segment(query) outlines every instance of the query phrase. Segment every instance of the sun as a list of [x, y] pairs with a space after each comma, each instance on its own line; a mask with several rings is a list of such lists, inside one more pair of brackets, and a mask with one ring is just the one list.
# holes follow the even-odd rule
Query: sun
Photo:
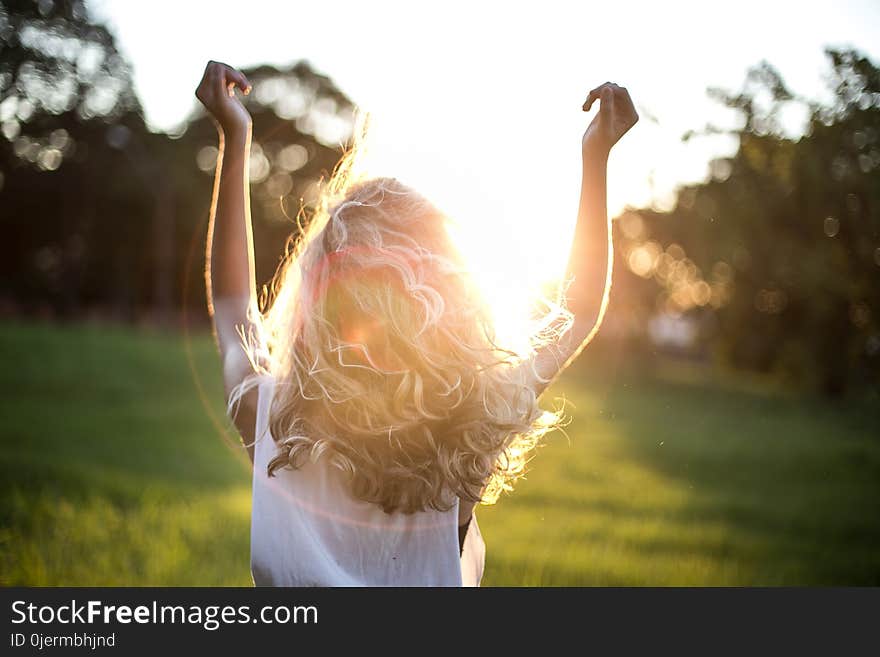
[[464, 259], [482, 298], [487, 302], [496, 332], [496, 340], [499, 345], [522, 356], [527, 355], [536, 326], [532, 313], [536, 305], [540, 305], [542, 290], [559, 282], [563, 272], [564, 247], [534, 234], [534, 230], [528, 228], [526, 217], [518, 222], [507, 216], [506, 231], [500, 233], [494, 225], [473, 223], [469, 225], [458, 223], [449, 226], [449, 233]]
[[[425, 196], [448, 218], [447, 228], [493, 318], [497, 344], [525, 356], [529, 351], [530, 339], [536, 327], [529, 314], [542, 299], [541, 292], [558, 283], [564, 276], [574, 228], [576, 193], [569, 198], [551, 191], [567, 187], [568, 178], [553, 170], [529, 169], [510, 162], [482, 162], [486, 150], [470, 152], [454, 140], [441, 145], [434, 140], [406, 141], [396, 134], [389, 122], [369, 116], [369, 129], [358, 146], [357, 171], [365, 177], [388, 176], [396, 178]], [[541, 158], [522, 148], [518, 155], [526, 161], [537, 161]]]

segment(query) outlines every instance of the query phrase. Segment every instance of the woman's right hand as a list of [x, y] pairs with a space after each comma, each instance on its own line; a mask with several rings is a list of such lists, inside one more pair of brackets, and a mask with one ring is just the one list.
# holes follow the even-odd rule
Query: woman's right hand
[[591, 90], [583, 106], [583, 111], [588, 111], [596, 100], [600, 101], [599, 111], [593, 119], [583, 136], [582, 145], [584, 155], [598, 152], [606, 156], [611, 149], [637, 122], [639, 118], [631, 98], [626, 88], [610, 82], [607, 82]]
[[251, 86], [246, 77], [239, 71], [225, 64], [213, 61], [209, 61], [205, 69], [203, 77], [196, 90], [195, 95], [204, 106], [217, 125], [219, 130], [225, 134], [235, 134], [246, 135], [251, 126], [251, 118], [246, 108], [235, 95], [234, 88], [238, 87], [245, 95], [250, 92]]

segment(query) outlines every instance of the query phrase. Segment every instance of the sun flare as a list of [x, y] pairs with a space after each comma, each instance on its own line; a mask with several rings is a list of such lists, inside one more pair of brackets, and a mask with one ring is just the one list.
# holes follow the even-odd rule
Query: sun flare
[[[358, 146], [357, 167], [360, 176], [393, 176], [423, 194], [449, 218], [447, 229], [470, 271], [480, 294], [487, 304], [494, 322], [498, 344], [521, 354], [527, 354], [535, 325], [529, 315], [542, 300], [542, 292], [559, 282], [564, 274], [570, 241], [574, 228], [576, 207], [556, 194], [523, 193], [524, 189], [553, 190], [561, 186], [556, 172], [528, 171], [511, 163], [498, 162], [488, 167], [475, 164], [481, 153], [468, 153], [450, 137], [442, 150], [438, 144], [424, 140], [401, 149], [399, 138], [388, 123], [370, 115], [366, 135]], [[573, 192], [570, 201], [577, 201]]]

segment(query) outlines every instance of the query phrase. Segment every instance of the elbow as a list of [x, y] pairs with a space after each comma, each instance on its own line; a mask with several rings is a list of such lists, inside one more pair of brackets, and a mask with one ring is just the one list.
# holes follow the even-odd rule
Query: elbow
[[[568, 298], [566, 303], [568, 310], [573, 314], [572, 331], [579, 341], [589, 341], [596, 335], [604, 320], [609, 301], [611, 286], [611, 271], [608, 267], [600, 281], [598, 277], [590, 278], [588, 284], [574, 290], [572, 297]], [[584, 293], [587, 289], [590, 292]]]
[[592, 340], [598, 332], [603, 322], [605, 314], [605, 304], [570, 304], [569, 309], [573, 315], [573, 319], [570, 330], [571, 338], [573, 342], [578, 343], [584, 346]]

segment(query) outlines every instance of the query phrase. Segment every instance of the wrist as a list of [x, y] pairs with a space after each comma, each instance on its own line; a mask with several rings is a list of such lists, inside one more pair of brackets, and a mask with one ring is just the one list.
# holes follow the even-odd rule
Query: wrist
[[252, 127], [250, 122], [247, 123], [237, 124], [230, 126], [223, 126], [218, 124], [218, 130], [220, 141], [223, 146], [234, 148], [235, 147], [243, 147], [247, 145], [251, 137]]
[[588, 161], [598, 163], [607, 163], [610, 152], [610, 146], [595, 138], [586, 138], [582, 144], [582, 156], [585, 162]]

